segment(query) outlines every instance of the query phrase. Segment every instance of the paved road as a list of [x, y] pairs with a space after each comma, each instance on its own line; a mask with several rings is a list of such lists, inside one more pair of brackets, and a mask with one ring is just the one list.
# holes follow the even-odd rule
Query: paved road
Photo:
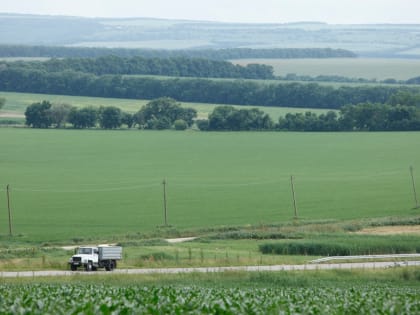
[[279, 271], [292, 271], [315, 270], [348, 269], [367, 269], [399, 267], [416, 266], [420, 266], [420, 261], [407, 261], [403, 262], [375, 262], [353, 263], [318, 264], [302, 265], [284, 265], [262, 266], [247, 266], [225, 267], [212, 267], [190, 268], [167, 268], [145, 269], [117, 269], [111, 272], [101, 271], [94, 272], [76, 271], [77, 272], [56, 270], [50, 271], [30, 271], [8, 272], [0, 272], [0, 277], [8, 278], [29, 277], [71, 276], [79, 275], [112, 274], [169, 274], [192, 273], [208, 273], [232, 271], [262, 272]]

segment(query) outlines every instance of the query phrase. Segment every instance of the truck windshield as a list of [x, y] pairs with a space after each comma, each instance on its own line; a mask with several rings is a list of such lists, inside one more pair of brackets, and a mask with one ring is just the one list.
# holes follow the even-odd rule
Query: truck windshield
[[79, 254], [87, 254], [91, 255], [92, 253], [92, 248], [79, 248], [78, 253]]

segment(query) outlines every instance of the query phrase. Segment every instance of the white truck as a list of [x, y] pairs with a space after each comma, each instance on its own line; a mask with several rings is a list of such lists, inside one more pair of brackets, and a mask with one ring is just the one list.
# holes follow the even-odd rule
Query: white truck
[[96, 246], [84, 246], [78, 248], [76, 254], [72, 256], [68, 262], [72, 271], [76, 271], [78, 267], [83, 267], [87, 271], [94, 271], [100, 268], [104, 268], [108, 271], [112, 271], [113, 269], [117, 267], [117, 261], [122, 259], [122, 247], [118, 246], [100, 245]]

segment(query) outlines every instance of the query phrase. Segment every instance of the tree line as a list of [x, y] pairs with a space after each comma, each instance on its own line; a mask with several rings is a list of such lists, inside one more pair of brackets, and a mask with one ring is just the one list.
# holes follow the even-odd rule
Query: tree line
[[12, 68], [32, 70], [36, 70], [44, 72], [53, 73], [70, 71], [95, 74], [99, 76], [108, 74], [117, 75], [156, 75], [180, 77], [202, 77], [225, 78], [264, 79], [274, 79], [272, 66], [260, 64], [251, 64], [244, 66], [236, 65], [230, 62], [226, 61], [195, 58], [177, 57], [165, 58], [145, 58], [140, 56], [128, 58], [113, 56], [105, 56], [96, 58], [69, 58], [61, 59], [55, 58], [44, 61], [30, 61], [7, 63], [7, 68]]
[[397, 84], [416, 85], [420, 84], [420, 77], [415, 77], [405, 80], [399, 80], [391, 78], [383, 79], [385, 80], [372, 79], [348, 77], [336, 75], [319, 75], [315, 76], [303, 75], [298, 75], [294, 73], [289, 73], [284, 76], [276, 76], [276, 79], [280, 80], [291, 81], [317, 82], [326, 82], [349, 83], [374, 83], [393, 84]]
[[36, 57], [59, 58], [94, 58], [112, 55], [122, 57], [132, 57], [141, 56], [147, 58], [168, 58], [177, 57], [200, 58], [218, 60], [243, 59], [256, 58], [271, 58], [275, 59], [282, 58], [352, 58], [358, 56], [349, 50], [325, 48], [280, 48], [262, 49], [240, 48], [212, 49], [157, 50], [155, 49], [135, 49], [121, 48], [75, 47], [53, 46], [9, 45], [4, 44], [0, 46], [0, 57]]
[[208, 121], [200, 121], [196, 123], [201, 130], [224, 131], [265, 130], [326, 132], [337, 131], [416, 131], [420, 130], [420, 109], [412, 106], [383, 104], [375, 103], [360, 103], [362, 104], [344, 106], [338, 113], [334, 111], [329, 111], [324, 114], [318, 114], [308, 111], [304, 113], [289, 113], [284, 116], [280, 117], [276, 123], [266, 114], [257, 109], [248, 110], [242, 109], [237, 109], [232, 106], [224, 106], [216, 107], [210, 115]]
[[98, 76], [93, 74], [70, 71], [56, 72], [48, 72], [40, 70], [13, 68], [0, 64], [0, 90], [4, 91], [67, 95], [137, 99], [153, 99], [163, 97], [170, 97], [183, 102], [198, 102], [203, 103], [287, 107], [340, 109], [344, 105], [370, 102], [375, 103], [384, 103], [393, 95], [402, 91], [414, 93], [419, 93], [419, 89], [414, 87], [388, 86], [358, 86], [354, 87], [346, 86], [336, 87], [311, 83], [294, 83], [260, 82], [248, 80], [217, 80], [193, 78], [156, 78], [114, 75], [104, 75]]
[[204, 131], [262, 131], [266, 130], [301, 131], [405, 131], [420, 130], [420, 106], [412, 105], [401, 105], [400, 101], [405, 99], [408, 95], [402, 94], [391, 98], [389, 103], [385, 104], [373, 103], [365, 103], [345, 106], [338, 111], [330, 111], [318, 115], [309, 111], [305, 113], [289, 113], [279, 118], [276, 123], [268, 114], [257, 108], [243, 109], [228, 105], [215, 107], [206, 119], [196, 120], [197, 114], [196, 110], [192, 108], [184, 108], [174, 99], [165, 97], [152, 100], [134, 114], [127, 113], [114, 106], [96, 108], [90, 107], [78, 108], [65, 104], [52, 104], [47, 101], [32, 104], [25, 110], [26, 124], [34, 128], [65, 127], [66, 123], [70, 123], [76, 129], [92, 128], [113, 129], [121, 128], [123, 124], [128, 128], [150, 129], [157, 130], [169, 129], [184, 130], [191, 127], [195, 124], [198, 129]]
[[25, 111], [25, 124], [30, 127], [35, 128], [62, 128], [69, 124], [75, 129], [99, 128], [104, 129], [116, 129], [121, 128], [124, 124], [128, 129], [137, 126], [141, 129], [154, 129], [158, 130], [167, 129], [174, 129], [183, 130], [191, 127], [197, 115], [196, 109], [190, 108], [184, 108], [172, 98], [160, 98], [151, 101], [141, 108], [137, 113], [133, 114], [123, 111], [119, 108], [114, 106], [102, 106], [98, 108], [90, 107], [78, 108], [64, 103], [53, 104], [49, 101], [45, 101], [34, 103], [28, 106]]

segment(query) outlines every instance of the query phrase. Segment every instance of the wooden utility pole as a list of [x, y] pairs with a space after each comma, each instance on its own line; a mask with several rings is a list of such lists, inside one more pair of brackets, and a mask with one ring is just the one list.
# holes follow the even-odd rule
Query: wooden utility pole
[[12, 236], [12, 219], [11, 215], [10, 200], [10, 195], [9, 190], [10, 192], [10, 187], [8, 183], [7, 187], [6, 192], [7, 190], [7, 197], [8, 211], [9, 227], [9, 235]]
[[415, 203], [415, 209], [416, 209], [420, 208], [419, 204], [418, 203], [417, 195], [416, 190], [415, 181], [413, 171], [413, 166], [410, 166], [410, 171], [412, 182], [413, 191]]
[[163, 181], [163, 192], [164, 208], [164, 214], [165, 226], [169, 225], [167, 223], [167, 205], [166, 188], [166, 183], [167, 185], [166, 177]]
[[294, 218], [297, 219], [298, 217], [297, 208], [295, 192], [294, 183], [294, 178], [292, 174], [291, 179], [291, 186], [293, 202], [294, 210]]

